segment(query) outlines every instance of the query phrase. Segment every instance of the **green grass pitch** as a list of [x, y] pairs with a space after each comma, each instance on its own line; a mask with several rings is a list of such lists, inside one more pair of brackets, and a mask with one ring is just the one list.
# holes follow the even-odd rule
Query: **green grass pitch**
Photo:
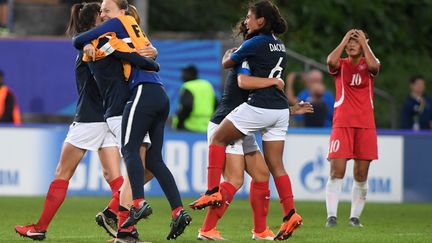
[[[324, 227], [326, 215], [324, 202], [307, 202], [297, 201], [296, 206], [299, 213], [303, 216], [304, 224], [288, 241], [303, 242], [432, 242], [432, 204], [395, 204], [367, 203], [362, 218], [363, 228], [353, 228], [348, 226], [348, 222], [350, 203], [340, 203], [339, 208], [338, 227], [329, 229]], [[105, 242], [110, 239], [103, 229], [96, 225], [94, 217], [97, 212], [103, 209], [109, 198], [102, 197], [68, 197], [51, 224], [45, 242]], [[14, 232], [14, 225], [35, 222], [39, 216], [44, 198], [40, 197], [0, 197], [0, 242], [33, 242], [27, 238], [22, 238]], [[244, 199], [237, 199], [232, 202], [228, 211], [218, 225], [223, 237], [232, 242], [251, 242], [252, 217], [249, 202]], [[166, 236], [169, 230], [170, 212], [167, 201], [163, 198], [147, 198], [155, 212], [148, 219], [140, 221], [138, 227], [142, 240], [150, 242], [165, 242]], [[206, 212], [188, 210], [193, 218], [192, 224], [186, 229], [185, 233], [178, 238], [176, 242], [189, 242], [196, 241], [196, 237]], [[281, 208], [277, 200], [272, 200], [268, 217], [268, 224], [273, 231], [278, 231], [282, 218]], [[186, 206], [192, 199], [187, 198], [182, 200]]]

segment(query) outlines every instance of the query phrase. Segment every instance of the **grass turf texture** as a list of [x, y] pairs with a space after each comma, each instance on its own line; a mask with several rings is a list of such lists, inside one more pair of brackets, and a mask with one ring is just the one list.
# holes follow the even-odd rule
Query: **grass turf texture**
[[[340, 203], [339, 208], [338, 226], [330, 229], [324, 227], [326, 215], [324, 202], [301, 202], [296, 202], [297, 211], [303, 216], [304, 224], [289, 240], [299, 242], [432, 242], [432, 204], [385, 204], [367, 203], [362, 218], [363, 228], [353, 228], [348, 226], [348, 220], [350, 207], [350, 203]], [[98, 211], [102, 210], [108, 201], [108, 198], [100, 197], [68, 197], [51, 224], [45, 242], [106, 242], [109, 238], [103, 229], [96, 225], [94, 217]], [[31, 242], [28, 238], [21, 238], [14, 230], [14, 226], [35, 222], [39, 216], [43, 205], [44, 197], [0, 197], [0, 242]], [[237, 199], [232, 202], [228, 211], [217, 227], [224, 237], [232, 242], [251, 242], [252, 217], [249, 202], [243, 199]], [[153, 208], [154, 213], [149, 219], [139, 221], [138, 228], [142, 240], [152, 242], [165, 242], [166, 236], [169, 230], [170, 212], [167, 201], [163, 198], [149, 198], [148, 201]], [[205, 211], [188, 210], [193, 218], [192, 224], [186, 228], [185, 233], [178, 238], [176, 242], [190, 242], [196, 240], [198, 230], [203, 222]], [[275, 233], [279, 228], [282, 218], [281, 208], [278, 201], [272, 199], [268, 219], [268, 224]], [[186, 206], [192, 199], [186, 198], [182, 200]]]

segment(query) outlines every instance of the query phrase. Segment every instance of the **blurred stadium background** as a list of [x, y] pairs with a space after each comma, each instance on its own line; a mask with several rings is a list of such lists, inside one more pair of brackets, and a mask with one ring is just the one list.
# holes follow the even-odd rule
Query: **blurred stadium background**
[[[429, 205], [432, 200], [432, 132], [413, 132], [399, 129], [401, 103], [408, 93], [408, 78], [415, 73], [426, 76], [427, 95], [432, 95], [432, 42], [432, 0], [409, 1], [387, 0], [368, 1], [310, 0], [275, 0], [288, 21], [289, 31], [283, 36], [291, 58], [287, 70], [301, 72], [314, 68], [325, 69], [324, 63], [328, 54], [339, 42], [347, 30], [353, 27], [363, 28], [369, 34], [371, 46], [383, 65], [376, 83], [375, 113], [379, 136], [379, 160], [373, 163], [369, 177], [369, 202], [398, 204], [402, 206], [420, 202]], [[73, 67], [76, 51], [63, 33], [69, 16], [70, 5], [79, 1], [53, 0], [9, 0], [9, 14], [8, 29], [0, 33], [0, 69], [4, 71], [6, 83], [15, 91], [23, 116], [24, 125], [17, 127], [7, 124], [0, 124], [0, 205], [19, 205], [20, 200], [9, 196], [43, 196], [52, 180], [63, 140], [73, 116], [77, 97], [73, 72]], [[180, 68], [193, 63], [198, 67], [201, 77], [211, 81], [219, 96], [226, 73], [221, 69], [220, 60], [225, 50], [240, 43], [232, 34], [231, 28], [245, 13], [244, 7], [247, 1], [237, 0], [135, 0], [130, 2], [137, 6], [142, 17], [142, 26], [159, 52], [158, 60], [161, 65], [161, 76], [166, 85], [171, 101], [171, 115], [175, 110], [181, 83]], [[329, 168], [326, 158], [330, 130], [293, 127], [288, 132], [284, 158], [292, 180], [297, 201], [316, 201], [322, 211], [318, 216], [311, 215], [320, 225], [325, 216], [324, 198], [325, 186]], [[164, 150], [165, 161], [173, 172], [182, 196], [195, 197], [205, 190], [206, 184], [207, 145], [205, 134], [199, 134], [173, 131], [167, 126]], [[109, 187], [104, 181], [96, 153], [88, 153], [71, 181], [69, 196], [106, 196], [110, 194]], [[344, 184], [343, 195], [344, 201], [350, 198], [352, 175], [350, 166]], [[163, 196], [157, 182], [151, 182], [146, 188], [147, 195], [156, 197]], [[432, 241], [431, 212], [418, 214], [430, 219], [424, 229], [430, 233], [420, 241]], [[249, 181], [236, 197], [247, 198]], [[325, 81], [327, 89], [334, 90], [331, 79], [327, 74]], [[11, 229], [11, 225], [0, 225], [0, 242], [5, 228]], [[272, 197], [277, 199], [277, 192], [272, 184]], [[23, 220], [32, 220], [21, 215], [19, 224]], [[296, 91], [301, 89], [301, 83], [296, 83]], [[35, 202], [41, 207], [42, 201], [38, 198]], [[1, 211], [14, 210], [1, 206]], [[6, 217], [6, 211], [0, 217]], [[366, 205], [365, 214], [369, 211]]]

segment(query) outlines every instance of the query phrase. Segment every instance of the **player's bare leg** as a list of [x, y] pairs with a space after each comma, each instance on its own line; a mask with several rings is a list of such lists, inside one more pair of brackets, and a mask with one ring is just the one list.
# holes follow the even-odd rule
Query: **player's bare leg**
[[103, 171], [104, 177], [105, 179], [108, 183], [117, 178], [120, 176], [122, 176], [120, 168], [120, 163], [121, 157], [120, 159], [119, 151], [117, 146], [113, 146], [111, 147], [106, 147], [99, 149], [98, 153]]
[[244, 156], [240, 154], [226, 154], [226, 159], [227, 163], [225, 165], [223, 172], [224, 181], [229, 183], [233, 185], [236, 189], [237, 190], [242, 186], [244, 182], [244, 178], [245, 164]]
[[73, 175], [79, 163], [83, 157], [86, 151], [86, 150], [76, 147], [66, 142], [63, 145], [61, 153], [59, 162], [56, 169], [55, 179], [60, 179], [69, 181], [70, 179]]

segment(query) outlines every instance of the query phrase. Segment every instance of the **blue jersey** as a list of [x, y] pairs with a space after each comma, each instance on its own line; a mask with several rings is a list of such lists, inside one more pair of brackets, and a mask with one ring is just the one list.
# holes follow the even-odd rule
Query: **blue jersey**
[[[257, 77], [268, 78], [273, 78], [282, 77], [287, 61], [287, 57], [284, 44], [281, 40], [270, 34], [268, 35], [261, 34], [245, 41], [235, 52], [231, 54], [231, 59], [238, 64], [242, 64], [238, 74], [245, 74]], [[284, 92], [272, 86], [267, 88], [252, 90], [250, 91], [247, 103], [252, 106], [269, 109], [288, 109], [288, 102]]]
[[[326, 90], [323, 95], [322, 99], [323, 99], [326, 105], [327, 109], [327, 113], [324, 125], [326, 127], [331, 127], [333, 118], [334, 108], [335, 97], [334, 96], [330, 91]], [[298, 94], [297, 99], [300, 101], [311, 102], [311, 98], [310, 93], [308, 89], [304, 89]], [[296, 115], [295, 114], [294, 119], [299, 122], [303, 122], [304, 120], [304, 115]]]
[[76, 109], [76, 113], [74, 119], [75, 122], [104, 122], [104, 116], [103, 101], [98, 89], [96, 82], [86, 62], [82, 61], [83, 54], [81, 51], [77, 56], [75, 64], [75, 73], [76, 83], [78, 94], [78, 99]]
[[124, 82], [123, 67], [121, 61], [111, 56], [107, 57], [102, 59], [94, 62], [89, 62], [89, 66], [93, 73], [101, 95], [103, 99], [104, 115], [105, 119], [116, 116], [122, 116], [125, 105], [129, 98], [131, 94], [126, 82]]
[[216, 124], [220, 124], [225, 117], [235, 108], [244, 102], [246, 102], [249, 95], [249, 91], [242, 89], [238, 86], [237, 78], [238, 72], [240, 65], [238, 65], [230, 70], [224, 85], [224, 89], [221, 100], [214, 113], [210, 121]]
[[[85, 45], [90, 43], [93, 40], [106, 33], [111, 32], [116, 33], [117, 38], [124, 40], [127, 43], [133, 48], [134, 48], [130, 40], [130, 36], [120, 20], [117, 18], [113, 18], [96, 27], [73, 38], [73, 42], [74, 46], [78, 49], [82, 49]], [[153, 83], [157, 83], [162, 85], [161, 79], [157, 73], [145, 71], [133, 66], [131, 74], [128, 83], [130, 88], [133, 89], [139, 84], [148, 82]]]

